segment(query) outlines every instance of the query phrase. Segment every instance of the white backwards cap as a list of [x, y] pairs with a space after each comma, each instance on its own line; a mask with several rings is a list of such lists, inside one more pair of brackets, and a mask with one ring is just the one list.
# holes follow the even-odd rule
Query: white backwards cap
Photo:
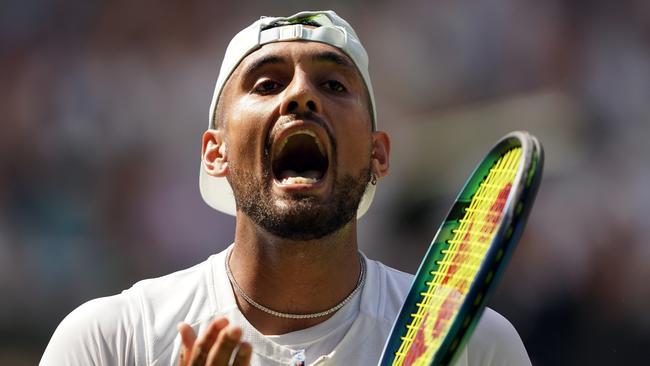
[[[376, 131], [376, 110], [373, 90], [368, 71], [368, 56], [352, 27], [333, 11], [303, 11], [288, 17], [262, 17], [233, 37], [227, 48], [216, 83], [209, 113], [209, 129], [215, 129], [215, 112], [221, 92], [231, 74], [245, 57], [258, 49], [265, 44], [276, 42], [295, 41], [310, 41], [328, 44], [342, 51], [354, 62], [366, 85], [372, 107], [372, 129]], [[200, 192], [205, 202], [214, 209], [232, 215], [236, 215], [236, 205], [232, 189], [225, 177], [215, 177], [206, 173], [202, 165], [200, 171]], [[375, 185], [368, 184], [357, 211], [357, 218], [361, 217], [368, 209], [372, 201], [375, 191]], [[308, 28], [305, 24], [316, 27]]]

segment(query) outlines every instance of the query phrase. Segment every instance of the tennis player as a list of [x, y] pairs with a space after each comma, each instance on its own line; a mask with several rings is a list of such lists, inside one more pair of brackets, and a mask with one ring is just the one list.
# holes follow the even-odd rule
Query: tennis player
[[[141, 281], [118, 295], [88, 301], [68, 315], [57, 328], [42, 358], [41, 365], [375, 365], [413, 277], [369, 259], [357, 250], [357, 220], [370, 206], [377, 182], [388, 173], [390, 144], [387, 134], [378, 130], [373, 92], [368, 71], [368, 56], [351, 26], [332, 11], [302, 12], [286, 18], [263, 17], [236, 35], [228, 46], [216, 84], [209, 116], [209, 127], [203, 136], [199, 187], [204, 199], [212, 208], [237, 216], [234, 243], [197, 266], [159, 278]], [[488, 308], [459, 358], [456, 365], [530, 365], [525, 349], [512, 324]]]

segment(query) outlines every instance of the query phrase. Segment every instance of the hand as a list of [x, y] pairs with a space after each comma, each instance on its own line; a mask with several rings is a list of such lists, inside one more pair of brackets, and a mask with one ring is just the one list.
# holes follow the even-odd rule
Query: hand
[[214, 320], [210, 325], [206, 333], [197, 342], [197, 337], [192, 328], [187, 323], [180, 323], [178, 327], [182, 342], [179, 366], [228, 366], [234, 350], [237, 350], [231, 365], [236, 366], [248, 366], [250, 362], [252, 353], [252, 348], [249, 343], [241, 341], [242, 332], [241, 328], [233, 325], [229, 325], [227, 319], [222, 317]]

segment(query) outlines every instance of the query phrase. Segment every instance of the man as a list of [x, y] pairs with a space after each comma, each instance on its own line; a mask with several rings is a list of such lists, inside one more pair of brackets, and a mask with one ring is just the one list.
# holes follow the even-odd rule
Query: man
[[[377, 180], [389, 173], [389, 136], [377, 130], [374, 99], [368, 71], [367, 56], [351, 26], [333, 12], [302, 12], [287, 18], [262, 18], [235, 36], [228, 47], [215, 88], [208, 130], [203, 134], [200, 185], [204, 200], [215, 209], [236, 215], [235, 241], [227, 250], [194, 267], [161, 278], [143, 281], [118, 295], [90, 301], [71, 313], [58, 327], [41, 361], [41, 365], [305, 365], [376, 365], [384, 344], [413, 277], [368, 259], [358, 252], [355, 220], [369, 207]], [[526, 365], [530, 363], [517, 333], [506, 320], [488, 308], [457, 365]]]

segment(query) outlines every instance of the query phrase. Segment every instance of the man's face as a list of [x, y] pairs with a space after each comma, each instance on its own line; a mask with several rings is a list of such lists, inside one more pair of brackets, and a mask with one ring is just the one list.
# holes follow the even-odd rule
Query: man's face
[[223, 125], [229, 170], [228, 178], [234, 192], [238, 208], [266, 231], [281, 237], [297, 240], [316, 239], [336, 232], [353, 218], [370, 177], [370, 159], [372, 147], [372, 135], [367, 93], [364, 82], [351, 60], [337, 49], [325, 44], [313, 42], [294, 41], [268, 44], [245, 58], [230, 78], [221, 96]]

